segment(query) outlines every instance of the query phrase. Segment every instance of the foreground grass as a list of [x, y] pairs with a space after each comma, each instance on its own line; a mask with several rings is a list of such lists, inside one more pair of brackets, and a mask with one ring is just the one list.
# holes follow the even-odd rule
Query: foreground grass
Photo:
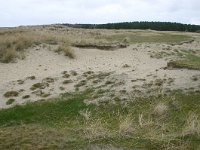
[[166, 96], [160, 96], [145, 98], [138, 98], [122, 104], [120, 101], [113, 101], [109, 103], [102, 103], [97, 106], [84, 103], [86, 99], [91, 97], [93, 90], [87, 90], [87, 91], [80, 93], [65, 94], [59, 98], [53, 100], [30, 103], [23, 106], [17, 106], [13, 108], [2, 110], [0, 112], [0, 149], [76, 149], [85, 148], [89, 145], [94, 144], [110, 144], [117, 146], [128, 148], [154, 149], [189, 149], [193, 150], [200, 148], [200, 117], [200, 95], [193, 93], [188, 95], [178, 94], [174, 94], [168, 97]]
[[[41, 124], [49, 126], [54, 126], [59, 123], [69, 122], [74, 119], [78, 114], [80, 110], [85, 109], [87, 108], [86, 104], [85, 104], [81, 101], [86, 98], [86, 93], [82, 94], [79, 94], [74, 96], [70, 94], [64, 97], [53, 100], [48, 101], [37, 102], [33, 103], [29, 103], [24, 106], [17, 106], [13, 108], [4, 110], [1, 111], [0, 118], [0, 125], [18, 125], [22, 123], [28, 123], [28, 124], [32, 123]], [[69, 97], [74, 97], [68, 100], [66, 99]]]
[[200, 70], [200, 56], [199, 56], [192, 54], [188, 54], [186, 57], [180, 60], [172, 61], [168, 63], [168, 67], [177, 68], [183, 68], [196, 70]]

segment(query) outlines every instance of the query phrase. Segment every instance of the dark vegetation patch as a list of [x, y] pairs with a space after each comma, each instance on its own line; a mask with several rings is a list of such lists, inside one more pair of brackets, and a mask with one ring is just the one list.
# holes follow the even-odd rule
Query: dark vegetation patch
[[75, 71], [73, 70], [71, 71], [70, 72], [72, 76], [77, 76], [79, 74]]
[[8, 101], [7, 99], [6, 105], [10, 105], [14, 103], [15, 101], [15, 99], [9, 99]]
[[24, 84], [24, 81], [22, 80], [17, 80], [18, 84], [20, 85]]
[[21, 98], [23, 99], [27, 99], [30, 98], [30, 95], [25, 95]]
[[123, 43], [117, 44], [98, 44], [100, 45], [96, 44], [94, 44], [90, 43], [92, 44], [82, 43], [75, 43], [73, 46], [80, 48], [93, 49], [109, 50], [113, 50], [123, 48], [125, 48], [129, 45], [125, 44], [121, 44]]
[[65, 74], [64, 73], [63, 78], [69, 78], [71, 76], [69, 74]]
[[37, 83], [33, 84], [31, 88], [29, 89], [33, 90], [40, 89], [44, 89], [49, 86], [49, 84], [44, 82], [40, 83]]
[[75, 85], [75, 87], [81, 87], [86, 85], [87, 83], [87, 81], [85, 80], [81, 80], [80, 82]]
[[27, 77], [27, 79], [34, 80], [37, 78], [34, 76], [29, 76], [31, 77]]
[[48, 78], [43, 79], [43, 82], [50, 83], [54, 83], [55, 79], [50, 77], [46, 77]]
[[7, 98], [12, 97], [16, 97], [20, 94], [19, 93], [18, 91], [9, 91], [5, 93], [4, 96], [5, 97]]
[[64, 83], [62, 84], [69, 84], [74, 82], [71, 80], [66, 80], [62, 82]]
[[185, 41], [178, 43], [174, 44], [170, 44], [173, 46], [178, 45], [188, 44], [191, 44], [196, 40], [191, 40], [187, 41]]

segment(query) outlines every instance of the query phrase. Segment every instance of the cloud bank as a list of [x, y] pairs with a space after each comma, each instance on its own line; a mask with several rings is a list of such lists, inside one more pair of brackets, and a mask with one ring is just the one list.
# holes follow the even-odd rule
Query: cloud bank
[[196, 24], [200, 24], [200, 1], [198, 0], [138, 0], [5, 0], [0, 0], [0, 26], [8, 26], [31, 25], [45, 24], [62, 23], [97, 23], [120, 22], [143, 21], [165, 21], [185, 23]]

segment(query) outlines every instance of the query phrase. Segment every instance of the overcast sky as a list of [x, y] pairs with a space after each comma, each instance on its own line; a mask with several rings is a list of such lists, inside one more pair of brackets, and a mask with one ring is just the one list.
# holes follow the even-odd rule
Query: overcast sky
[[102, 23], [115, 22], [148, 21], [165, 21], [185, 23], [196, 24], [200, 24], [200, 0], [0, 0], [0, 26], [8, 26], [31, 25], [43, 24], [64, 23]]

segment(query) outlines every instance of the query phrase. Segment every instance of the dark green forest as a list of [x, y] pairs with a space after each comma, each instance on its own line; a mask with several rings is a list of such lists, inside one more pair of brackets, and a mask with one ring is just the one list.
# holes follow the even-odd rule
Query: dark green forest
[[167, 22], [124, 22], [120, 23], [116, 23], [100, 24], [65, 24], [63, 25], [65, 25], [77, 28], [95, 29], [148, 29], [162, 31], [178, 31], [195, 32], [199, 32], [200, 30], [200, 25], [183, 24], [179, 23]]

